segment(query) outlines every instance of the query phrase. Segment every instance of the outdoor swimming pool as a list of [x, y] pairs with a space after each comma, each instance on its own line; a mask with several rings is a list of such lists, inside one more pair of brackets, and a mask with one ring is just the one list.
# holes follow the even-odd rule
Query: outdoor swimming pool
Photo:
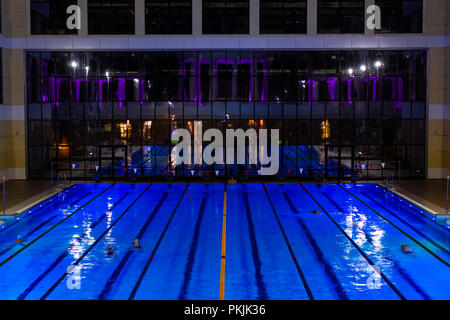
[[[185, 299], [216, 300], [220, 298], [233, 300], [248, 299], [450, 299], [450, 230], [434, 221], [431, 215], [375, 184], [244, 184], [229, 186], [221, 184], [79, 184], [23, 213], [20, 218], [0, 229], [0, 299], [82, 299]], [[412, 249], [414, 254], [406, 254], [400, 249], [403, 244]], [[135, 249], [131, 246], [137, 237], [143, 248]], [[104, 252], [111, 245], [115, 255], [108, 256]], [[19, 234], [23, 237], [24, 243], [15, 243]]]

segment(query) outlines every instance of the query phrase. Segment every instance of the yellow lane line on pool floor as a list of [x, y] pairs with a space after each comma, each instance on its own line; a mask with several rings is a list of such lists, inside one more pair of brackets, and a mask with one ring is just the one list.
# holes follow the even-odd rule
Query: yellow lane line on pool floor
[[225, 184], [224, 196], [223, 209], [223, 219], [222, 240], [222, 245], [221, 262], [220, 283], [220, 300], [224, 300], [225, 298], [225, 273], [226, 251], [226, 220], [227, 198], [227, 184]]

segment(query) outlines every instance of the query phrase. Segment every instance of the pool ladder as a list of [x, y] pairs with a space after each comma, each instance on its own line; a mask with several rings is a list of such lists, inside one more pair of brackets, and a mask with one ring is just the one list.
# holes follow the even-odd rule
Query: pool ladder
[[394, 175], [395, 174], [391, 173], [384, 179], [384, 184], [389, 188], [393, 188], [394, 186]]
[[64, 190], [69, 184], [67, 180], [66, 174], [62, 176], [58, 176], [57, 179], [57, 184], [56, 189], [59, 190]]

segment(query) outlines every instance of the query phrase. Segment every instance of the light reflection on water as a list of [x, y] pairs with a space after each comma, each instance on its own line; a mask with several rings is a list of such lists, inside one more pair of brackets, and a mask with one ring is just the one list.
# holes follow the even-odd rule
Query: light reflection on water
[[[427, 256], [412, 245], [416, 255], [406, 256], [400, 250], [400, 244], [409, 244], [404, 236], [383, 219], [375, 214], [361, 203], [345, 196], [335, 195], [331, 187], [323, 186], [321, 190], [330, 189], [329, 194], [339, 203], [338, 208], [328, 210], [330, 215], [344, 231], [401, 292], [409, 294], [408, 298], [414, 298], [414, 289], [404, 277], [409, 277], [416, 283], [429, 293], [439, 292], [440, 288], [428, 285], [431, 281], [422, 279], [421, 270], [428, 270], [434, 277], [429, 278], [437, 283], [439, 266], [435, 268], [434, 260], [429, 261]], [[322, 215], [307, 214], [314, 208], [306, 205], [298, 212], [287, 210], [279, 213], [283, 223], [301, 215], [304, 220], [318, 229], [311, 228], [312, 237], [316, 239], [325, 259], [350, 297], [371, 298], [383, 294], [370, 288], [370, 279], [376, 279], [377, 275], [374, 268], [355, 247], [322, 211]], [[115, 212], [114, 204], [119, 195], [106, 198], [85, 212], [81, 211], [61, 227], [49, 234], [52, 243], [56, 243], [53, 255], [45, 241], [38, 242], [25, 252], [39, 253], [39, 248], [48, 250], [51, 264], [66, 249], [68, 254], [63, 263], [65, 267], [78, 260], [112, 224], [122, 210]], [[83, 280], [84, 297], [95, 299], [98, 295], [99, 285], [104, 285], [105, 277], [109, 277], [132, 245], [132, 240], [144, 223], [144, 219], [132, 216], [131, 212], [121, 217], [121, 222], [110, 229], [84, 258], [79, 265], [82, 269], [81, 276]], [[187, 205], [181, 206], [160, 249], [158, 259], [153, 262], [150, 274], [155, 277], [148, 283], [158, 280], [161, 274], [153, 272], [173, 269], [176, 277], [171, 279], [167, 287], [173, 286], [172, 291], [178, 290], [178, 281], [181, 286], [188, 263], [189, 246], [192, 241], [194, 226], [198, 216], [198, 205], [204, 194], [187, 193], [185, 197]], [[263, 273], [263, 280], [269, 282], [269, 278], [285, 271], [281, 266], [273, 272], [269, 267], [274, 262], [289, 261], [282, 251], [268, 252], [265, 241], [278, 237], [280, 232], [277, 225], [270, 226], [260, 213], [268, 210], [255, 191], [252, 195], [251, 207], [257, 234], [256, 247], [260, 254], [270, 256], [262, 261]], [[208, 237], [199, 239], [199, 244], [205, 245], [193, 257], [191, 267], [192, 285], [198, 291], [208, 292], [211, 278], [217, 279], [217, 269], [213, 272], [200, 262], [201, 255], [217, 257], [220, 252], [216, 246], [209, 246]], [[248, 241], [247, 227], [240, 233], [234, 233], [235, 237], [229, 248], [236, 251], [235, 262], [241, 258], [234, 280], [243, 274], [244, 283], [249, 285], [238, 290], [248, 290], [248, 295], [252, 295], [252, 285], [254, 281], [252, 253], [241, 246], [242, 241]], [[133, 254], [131, 262], [121, 271], [126, 277], [117, 279], [114, 286], [118, 288], [133, 286], [140, 274], [153, 246], [143, 242], [144, 249]], [[208, 206], [199, 233], [201, 237], [209, 234], [210, 227], [221, 223], [222, 207], [220, 203], [224, 193], [220, 193], [217, 197], [219, 205]], [[306, 271], [311, 265], [317, 266], [316, 270], [310, 272], [307, 279], [315, 293], [319, 292], [323, 289], [317, 285], [326, 282], [317, 275], [324, 275], [323, 271], [317, 272], [321, 267], [321, 261], [314, 260], [317, 254], [311, 251], [311, 255], [301, 261]], [[32, 275], [21, 284], [25, 288], [49, 266], [44, 263], [35, 266], [37, 271], [27, 270]], [[51, 213], [67, 216], [79, 207], [59, 209]], [[302, 232], [293, 226], [288, 237], [294, 244], [296, 233]], [[64, 297], [65, 289], [62, 284], [52, 297]], [[115, 249], [115, 256], [106, 256], [105, 251], [110, 245]], [[381, 289], [391, 292], [388, 284], [381, 279]], [[298, 237], [300, 247], [309, 250], [308, 243], [301, 242], [302, 237]], [[211, 216], [218, 216], [217, 222], [204, 222]], [[165, 224], [161, 223], [154, 231], [159, 235]], [[233, 200], [229, 198], [229, 207], [235, 200], [238, 207], [241, 200], [237, 197]], [[237, 194], [242, 194], [246, 190], [234, 185]], [[98, 225], [93, 229], [93, 224], [103, 215], [105, 215]], [[181, 217], [185, 217], [192, 229], [187, 228]], [[280, 286], [276, 288], [282, 297], [284, 287]], [[303, 198], [296, 201], [295, 206], [301, 206]], [[425, 266], [429, 262], [430, 268], [420, 268], [416, 265]], [[187, 239], [186, 244], [175, 239]], [[18, 295], [11, 290], [13, 299]], [[171, 261], [177, 257], [177, 265]], [[141, 202], [136, 207], [144, 208]], [[234, 214], [229, 213], [229, 222]], [[157, 293], [164, 296], [165, 290]], [[328, 238], [336, 241], [327, 243]], [[55, 275], [62, 270], [56, 269]], [[279, 204], [275, 202], [275, 207], [279, 208]], [[184, 252], [179, 248], [188, 248]], [[19, 259], [27, 255], [18, 255]], [[313, 196], [320, 197], [319, 192]], [[244, 226], [248, 224], [244, 218]], [[220, 236], [216, 242], [220, 244]], [[387, 293], [388, 299], [393, 297]], [[211, 277], [205, 275], [211, 273]]]

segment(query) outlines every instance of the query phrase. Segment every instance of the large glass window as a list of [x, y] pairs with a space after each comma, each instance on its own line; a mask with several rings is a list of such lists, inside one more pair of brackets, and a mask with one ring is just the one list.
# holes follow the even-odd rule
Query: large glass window
[[104, 0], [98, 1], [88, 0], [88, 34], [135, 34], [135, 15], [134, 0]]
[[249, 34], [249, 0], [203, 0], [203, 11], [202, 15], [203, 19], [202, 24], [203, 34]]
[[273, 0], [260, 0], [260, 34], [305, 34], [307, 31], [307, 0], [283, 0], [279, 1]]
[[72, 30], [68, 29], [66, 25], [68, 15], [66, 11], [69, 6], [77, 4], [77, 0], [30, 0], [31, 20], [31, 34], [37, 35], [42, 34], [50, 34], [55, 35], [62, 34], [77, 34], [77, 29]]
[[156, 1], [152, 0], [146, 0], [146, 7], [145, 11], [146, 17], [146, 34], [192, 34], [192, 0], [170, 0], [164, 1], [160, 0]]
[[317, 9], [318, 15], [318, 33], [321, 34], [327, 34], [325, 33], [333, 34], [364, 33], [365, 29], [364, 25], [365, 13], [365, 0], [318, 0], [318, 5]]
[[423, 25], [423, 0], [398, 0], [394, 1], [388, 0], [376, 0], [375, 2], [381, 9], [382, 16], [381, 21], [381, 30], [376, 30], [377, 33], [422, 33]]
[[196, 120], [203, 120], [203, 128], [280, 129], [281, 174], [294, 177], [316, 177], [319, 173], [332, 177], [358, 175], [365, 178], [380, 178], [395, 172], [400, 159], [403, 177], [425, 177], [426, 52], [419, 50], [386, 50], [382, 51], [367, 50], [363, 51], [275, 51], [271, 52], [233, 51], [69, 52], [26, 52], [29, 177], [50, 177], [50, 161], [54, 162], [57, 173], [70, 175], [74, 178], [90, 178], [98, 169], [103, 177], [122, 178], [135, 171], [139, 177], [191, 176], [191, 169], [201, 173], [219, 171], [221, 175], [242, 172], [257, 175], [257, 168], [250, 166], [241, 167], [225, 166], [170, 166], [170, 154], [174, 143], [171, 139], [171, 131], [183, 127], [193, 134]]

